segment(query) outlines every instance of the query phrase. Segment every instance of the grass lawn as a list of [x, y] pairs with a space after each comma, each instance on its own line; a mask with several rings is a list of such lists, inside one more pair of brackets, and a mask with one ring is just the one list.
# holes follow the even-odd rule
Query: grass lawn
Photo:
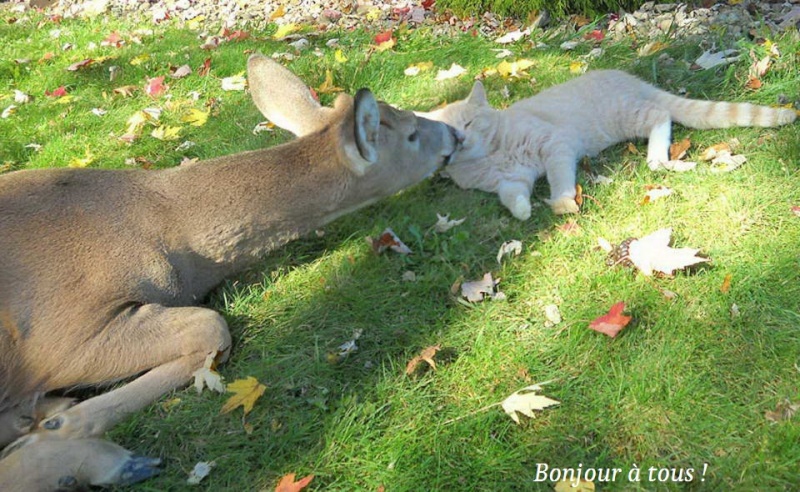
[[[186, 389], [167, 396], [114, 429], [109, 438], [139, 453], [165, 458], [164, 472], [135, 490], [181, 490], [188, 473], [199, 460], [217, 463], [200, 487], [209, 490], [271, 490], [282, 474], [316, 475], [308, 490], [553, 490], [551, 480], [538, 481], [548, 468], [620, 468], [615, 481], [594, 480], [599, 490], [796, 490], [800, 481], [800, 425], [797, 417], [774, 422], [764, 416], [785, 401], [800, 402], [800, 220], [791, 207], [800, 205], [800, 124], [777, 129], [693, 130], [675, 127], [675, 139], [691, 138], [690, 161], [709, 145], [737, 138], [748, 163], [730, 173], [714, 173], [706, 162], [688, 173], [654, 173], [644, 163], [644, 142], [613, 147], [591, 162], [592, 170], [614, 179], [610, 184], [592, 184], [585, 169], [578, 177], [590, 199], [578, 217], [555, 217], [546, 206], [537, 206], [528, 222], [515, 221], [492, 194], [462, 190], [440, 176], [333, 223], [323, 231], [274, 252], [258, 267], [222, 285], [205, 303], [225, 315], [234, 338], [232, 358], [219, 370], [228, 382], [252, 375], [268, 388], [243, 421], [242, 410], [219, 414], [229, 396]], [[244, 91], [223, 91], [221, 79], [242, 73], [249, 52], [295, 52], [290, 68], [317, 90], [331, 71], [332, 83], [350, 93], [364, 86], [398, 107], [426, 110], [468, 94], [473, 76], [498, 63], [495, 43], [479, 36], [435, 37], [425, 30], [395, 33], [397, 44], [390, 50], [375, 52], [372, 31], [338, 32], [309, 37], [311, 46], [299, 53], [271, 36], [276, 27], [202, 51], [198, 32], [177, 24], [139, 25], [120, 18], [54, 22], [35, 12], [12, 24], [2, 11], [0, 29], [0, 110], [16, 104], [17, 111], [0, 120], [0, 165], [3, 171], [70, 166], [168, 168], [187, 158], [206, 158], [279, 144], [290, 137], [283, 131], [252, 133], [262, 118]], [[696, 42], [667, 41], [662, 51], [641, 57], [632, 41], [602, 41], [603, 55], [586, 58], [593, 45], [586, 41], [570, 52], [558, 47], [567, 38], [525, 40], [512, 45], [510, 60], [531, 59], [530, 79], [485, 78], [491, 103], [502, 106], [574, 76], [570, 68], [622, 68], [673, 92], [684, 90], [693, 97], [776, 104], [781, 94], [793, 101], [800, 97], [800, 40], [796, 31], [771, 40], [780, 49], [758, 90], [746, 90], [750, 49], [760, 59], [768, 48], [752, 41], [719, 41], [718, 47], [739, 47], [745, 55], [739, 63], [702, 72], [686, 68], [703, 52]], [[608, 267], [596, 239], [618, 242], [672, 226], [675, 246], [701, 248], [710, 264], [669, 278], [648, 278], [622, 267]], [[541, 393], [562, 403], [516, 425], [496, 404], [523, 386], [551, 380]], [[450, 293], [454, 282], [479, 278], [491, 271], [508, 299], [469, 304]], [[131, 145], [120, 140], [131, 116], [145, 108], [161, 108], [158, 125], [181, 129], [175, 140], [153, 138], [156, 121], [146, 122]], [[622, 300], [633, 320], [614, 340], [587, 328], [588, 323]], [[364, 238], [378, 234], [390, 226], [413, 251], [413, 255], [374, 254]], [[406, 377], [406, 363], [426, 347], [438, 344], [437, 368]], [[357, 330], [362, 330], [357, 352], [336, 363], [329, 356]], [[668, 185], [675, 194], [650, 204], [641, 205], [647, 184]], [[167, 76], [168, 92], [153, 99], [143, 92], [147, 77]], [[511, 238], [523, 242], [522, 254], [496, 263], [497, 248]], [[433, 232], [437, 212], [466, 222], [444, 233]], [[436, 72], [456, 62], [468, 71], [459, 78], [435, 82]], [[180, 118], [191, 108], [210, 113], [206, 124], [194, 127]], [[431, 61], [434, 67], [413, 78], [402, 74], [406, 66]], [[543, 308], [556, 304], [564, 320], [550, 327]], [[173, 80], [168, 69], [188, 64], [193, 74]], [[101, 45], [116, 30], [126, 42], [121, 47]], [[14, 103], [14, 88], [34, 97], [26, 104]], [[65, 68], [88, 57], [96, 61], [73, 72]], [[137, 88], [128, 98], [113, 91], [128, 84]], [[627, 479], [633, 465], [642, 470], [639, 482]], [[66, 97], [44, 95], [64, 85]], [[196, 73], [210, 57], [209, 76]], [[534, 193], [547, 197], [545, 182]], [[335, 96], [320, 90], [323, 103]]]

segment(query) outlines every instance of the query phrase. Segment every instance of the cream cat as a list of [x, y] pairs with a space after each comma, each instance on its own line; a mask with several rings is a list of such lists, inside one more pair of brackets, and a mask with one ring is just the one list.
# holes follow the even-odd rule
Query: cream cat
[[466, 132], [466, 141], [460, 155], [444, 170], [461, 188], [474, 188], [498, 194], [502, 202], [517, 219], [527, 220], [531, 213], [530, 198], [534, 181], [545, 174], [552, 190], [548, 202], [555, 214], [576, 213], [580, 210], [575, 200], [577, 162], [584, 156], [594, 156], [609, 146], [634, 138], [648, 138], [647, 163], [651, 169], [670, 168], [669, 151], [672, 121], [698, 129], [750, 126], [768, 127], [789, 124], [797, 118], [793, 109], [765, 107], [751, 104], [692, 100], [670, 94], [624, 72], [613, 70], [598, 70], [545, 90], [535, 96], [519, 101], [504, 110], [496, 110], [489, 106], [482, 83], [476, 82], [468, 98], [432, 112], [417, 114], [447, 123]]

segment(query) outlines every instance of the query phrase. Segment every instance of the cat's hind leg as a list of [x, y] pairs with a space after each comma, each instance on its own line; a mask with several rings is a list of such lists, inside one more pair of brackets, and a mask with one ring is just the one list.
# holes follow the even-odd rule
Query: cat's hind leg
[[646, 134], [648, 140], [647, 163], [650, 170], [657, 170], [665, 167], [669, 160], [669, 151], [671, 140], [671, 119], [668, 111], [657, 107], [652, 107], [644, 112], [645, 120], [643, 125], [645, 130], [641, 133]]
[[510, 181], [501, 180], [498, 185], [497, 193], [504, 206], [508, 208], [514, 217], [523, 221], [527, 220], [531, 215], [531, 208], [530, 197], [532, 189], [532, 185], [524, 181], [516, 180]]

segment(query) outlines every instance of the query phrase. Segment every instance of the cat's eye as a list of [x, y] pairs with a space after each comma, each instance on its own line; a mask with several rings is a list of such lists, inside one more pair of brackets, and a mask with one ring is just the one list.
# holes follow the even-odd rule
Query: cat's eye
[[414, 131], [410, 136], [409, 134], [408, 140], [409, 142], [413, 142], [417, 140], [418, 136], [418, 131]]
[[471, 124], [474, 120], [472, 120], [468, 121], [464, 126], [465, 131]]

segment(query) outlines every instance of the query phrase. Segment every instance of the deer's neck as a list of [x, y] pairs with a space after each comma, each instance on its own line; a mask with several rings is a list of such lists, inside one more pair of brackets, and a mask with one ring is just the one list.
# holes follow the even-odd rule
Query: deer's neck
[[176, 197], [179, 204], [175, 209], [176, 230], [181, 231], [178, 241], [185, 249], [221, 268], [225, 274], [244, 268], [266, 253], [324, 224], [336, 215], [352, 177], [345, 167], [338, 163], [339, 150], [322, 133], [280, 146], [218, 158], [175, 170], [169, 181], [169, 195]]

